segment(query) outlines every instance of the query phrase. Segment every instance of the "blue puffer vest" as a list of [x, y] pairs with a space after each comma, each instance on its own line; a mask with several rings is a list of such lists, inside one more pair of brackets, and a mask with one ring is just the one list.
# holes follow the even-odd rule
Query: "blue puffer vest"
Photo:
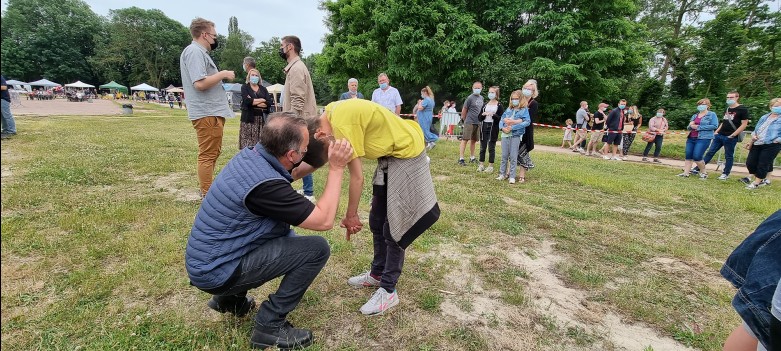
[[264, 241], [261, 236], [275, 237], [288, 235], [291, 230], [289, 224], [251, 213], [245, 205], [244, 200], [253, 189], [266, 181], [283, 179], [292, 182], [290, 175], [277, 160], [259, 144], [252, 148], [245, 148], [231, 160], [218, 175], [204, 199], [195, 219], [187, 244], [185, 256], [185, 264], [192, 284], [198, 288], [211, 289], [222, 287], [237, 269], [243, 256], [258, 247]]

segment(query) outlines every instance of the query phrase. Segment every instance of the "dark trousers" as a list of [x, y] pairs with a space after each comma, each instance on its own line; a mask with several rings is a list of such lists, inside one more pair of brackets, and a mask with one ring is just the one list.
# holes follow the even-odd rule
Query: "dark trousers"
[[746, 165], [750, 173], [761, 179], [765, 179], [769, 173], [773, 171], [773, 164], [774, 160], [781, 150], [781, 144], [777, 143], [761, 145], [753, 145], [746, 159]]
[[724, 153], [725, 161], [724, 168], [722, 173], [729, 175], [733, 166], [734, 158], [734, 153], [737, 142], [737, 138], [729, 138], [720, 134], [716, 133], [707, 152], [704, 157], [703, 162], [707, 165], [723, 145], [724, 149]]
[[280, 276], [284, 276], [276, 292], [272, 294], [260, 306], [255, 318], [255, 322], [267, 326], [273, 326], [281, 324], [285, 319], [288, 313], [295, 309], [306, 291], [326, 263], [330, 255], [330, 248], [327, 241], [323, 237], [315, 236], [295, 236], [276, 238], [265, 242], [257, 248], [245, 255], [241, 260], [239, 277], [233, 284], [222, 288], [227, 290], [214, 296], [219, 303], [230, 303], [239, 299], [244, 299], [248, 291]]
[[643, 153], [643, 157], [647, 157], [649, 153], [652, 146], [653, 145], [655, 146], [654, 150], [654, 154], [653, 156], [654, 158], [658, 158], [660, 154], [661, 149], [663, 142], [663, 135], [656, 135], [654, 141], [652, 142], [648, 142], [646, 147]]
[[497, 123], [482, 123], [481, 126], [480, 142], [479, 161], [484, 163], [485, 159], [486, 148], [488, 151], [489, 159], [489, 163], [494, 164], [495, 159], [496, 140], [492, 140], [493, 134], [493, 128], [499, 128], [493, 125]]
[[381, 282], [380, 286], [388, 291], [393, 291], [401, 274], [405, 256], [405, 251], [391, 236], [389, 224], [387, 216], [387, 185], [383, 186], [373, 185], [373, 195], [369, 217], [369, 221], [370, 229], [373, 235], [374, 257], [371, 267], [371, 274], [375, 276], [381, 276]]

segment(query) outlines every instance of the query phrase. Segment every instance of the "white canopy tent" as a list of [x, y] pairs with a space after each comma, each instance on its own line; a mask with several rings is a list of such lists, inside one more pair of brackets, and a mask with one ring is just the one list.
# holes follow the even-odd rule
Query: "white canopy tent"
[[278, 84], [271, 85], [267, 87], [266, 86], [267, 91], [273, 95], [277, 111], [281, 111], [281, 100], [280, 102], [278, 98], [278, 94], [282, 93], [284, 89], [284, 85], [277, 83]]
[[96, 86], [85, 83], [78, 81], [77, 82], [64, 85], [66, 86], [64, 87], [79, 88], [93, 88]]
[[34, 86], [53, 87], [59, 87], [62, 85], [61, 84], [50, 81], [46, 79], [42, 79], [37, 81], [28, 83], [29, 85]]
[[7, 85], [29, 85], [29, 83], [24, 82], [16, 80], [11, 79], [6, 81]]
[[157, 92], [160, 90], [145, 83], [143, 83], [141, 84], [136, 86], [131, 87], [130, 90], [133, 91], [150, 91]]

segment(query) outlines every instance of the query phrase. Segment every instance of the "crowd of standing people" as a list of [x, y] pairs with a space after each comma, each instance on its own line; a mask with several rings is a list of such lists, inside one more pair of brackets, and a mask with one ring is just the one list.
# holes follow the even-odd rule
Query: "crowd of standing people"
[[[571, 119], [567, 119], [561, 146], [588, 156], [601, 156], [607, 160], [625, 161], [636, 136], [640, 134], [646, 145], [642, 154], [642, 162], [651, 162], [648, 157], [650, 150], [654, 147], [653, 162], [660, 163], [659, 157], [665, 136], [668, 132], [669, 126], [665, 109], [659, 108], [648, 122], [648, 130], [642, 134], [639, 129], [643, 124], [643, 117], [636, 106], [627, 106], [627, 100], [621, 99], [617, 106], [606, 115], [608, 104], [601, 102], [594, 114], [588, 111], [588, 102], [582, 100], [574, 124]], [[729, 178], [734, 162], [734, 156], [736, 145], [743, 140], [743, 133], [750, 121], [748, 109], [739, 102], [740, 94], [736, 91], [731, 91], [726, 96], [725, 103], [727, 107], [721, 118], [713, 111], [710, 99], [704, 98], [697, 101], [696, 112], [691, 117], [687, 126], [687, 134], [684, 158], [685, 162], [683, 171], [677, 176], [687, 178], [693, 174], [704, 180], [708, 178], [706, 166], [720, 150], [724, 151], [724, 167], [718, 179], [723, 181]], [[745, 162], [751, 176], [741, 178], [747, 189], [754, 189], [769, 185], [768, 174], [772, 173], [774, 161], [781, 149], [781, 122], [778, 118], [781, 113], [781, 99], [776, 98], [771, 100], [768, 106], [770, 111], [761, 117], [744, 146], [749, 151]], [[600, 138], [604, 143], [601, 149], [596, 150]], [[588, 142], [587, 132], [591, 132], [591, 138]], [[576, 136], [573, 143], [573, 131]]]

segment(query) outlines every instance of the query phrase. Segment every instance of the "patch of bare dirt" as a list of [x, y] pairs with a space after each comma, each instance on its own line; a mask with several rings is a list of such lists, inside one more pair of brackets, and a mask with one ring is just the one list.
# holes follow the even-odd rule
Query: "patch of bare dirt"
[[190, 202], [199, 201], [200, 199], [199, 189], [195, 188], [183, 188], [181, 185], [181, 181], [190, 176], [185, 173], [173, 173], [164, 176], [160, 176], [154, 179], [154, 188], [163, 190], [174, 196], [177, 200], [181, 201]]
[[532, 256], [519, 252], [508, 252], [508, 256], [511, 261], [527, 271], [529, 276], [527, 289], [537, 307], [565, 324], [578, 327], [597, 335], [604, 335], [615, 348], [623, 350], [642, 350], [648, 346], [652, 346], [655, 351], [670, 350], [692, 350], [672, 339], [660, 335], [654, 330], [639, 323], [630, 323], [625, 321], [618, 315], [609, 311], [605, 307], [587, 300], [587, 294], [583, 291], [567, 287], [561, 279], [556, 276], [555, 271], [556, 264], [564, 260], [562, 256], [556, 254], [551, 241], [543, 241], [541, 247]]

